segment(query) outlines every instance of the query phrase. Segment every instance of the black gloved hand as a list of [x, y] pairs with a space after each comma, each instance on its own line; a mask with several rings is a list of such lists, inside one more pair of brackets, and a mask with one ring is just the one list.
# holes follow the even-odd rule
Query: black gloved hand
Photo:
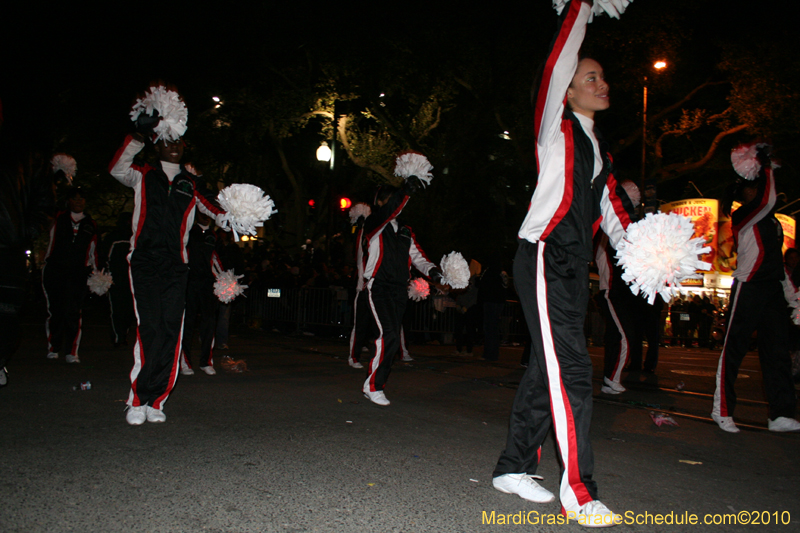
[[424, 189], [424, 183], [416, 176], [412, 175], [405, 179], [405, 187], [409, 194], [417, 193], [420, 190]]
[[149, 115], [141, 113], [135, 122], [135, 128], [137, 132], [141, 134], [146, 138], [150, 137], [153, 133], [154, 128], [157, 126], [161, 119], [157, 111], [153, 109], [153, 112]]
[[438, 268], [433, 268], [429, 271], [428, 275], [433, 283], [440, 284], [443, 276], [441, 270]]

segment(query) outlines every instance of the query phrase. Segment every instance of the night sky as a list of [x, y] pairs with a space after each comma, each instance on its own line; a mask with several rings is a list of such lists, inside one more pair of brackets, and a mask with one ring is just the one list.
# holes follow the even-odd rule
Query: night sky
[[[0, 140], [20, 147], [33, 146], [45, 151], [76, 145], [80, 141], [69, 134], [71, 123], [80, 136], [96, 135], [111, 153], [129, 127], [127, 113], [134, 98], [154, 80], [164, 80], [176, 85], [185, 97], [192, 117], [213, 105], [209, 97], [246, 82], [251, 73], [268, 65], [278, 67], [301, 60], [308, 51], [334, 57], [354, 51], [382, 53], [379, 44], [386, 36], [413, 44], [423, 40], [432, 46], [454, 34], [474, 36], [475, 40], [508, 52], [522, 61], [534, 51], [547, 46], [556, 18], [546, 0], [521, 3], [496, 3], [467, 8], [463, 3], [429, 2], [422, 11], [403, 5], [372, 2], [366, 10], [353, 3], [300, 3], [282, 2], [240, 3], [172, 2], [105, 5], [95, 10], [64, 3], [55, 6], [42, 2], [3, 7], [3, 27], [0, 45], [2, 68], [0, 91], [5, 121]], [[657, 2], [670, 10], [693, 4], [696, 14], [692, 31], [711, 42], [719, 38], [768, 39], [790, 30], [793, 21], [762, 9], [758, 3], [742, 2], [636, 0], [621, 21], [600, 20], [590, 26], [626, 32], [625, 17], [643, 3]], [[695, 56], [680, 59], [701, 65], [704, 57], [700, 50]]]

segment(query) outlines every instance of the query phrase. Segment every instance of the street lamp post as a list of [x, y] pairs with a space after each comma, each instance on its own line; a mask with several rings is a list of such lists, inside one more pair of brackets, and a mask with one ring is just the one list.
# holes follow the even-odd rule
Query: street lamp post
[[328, 220], [328, 227], [326, 233], [326, 253], [328, 261], [330, 261], [331, 234], [333, 226], [333, 201], [334, 195], [333, 191], [336, 133], [334, 124], [334, 132], [330, 148], [327, 141], [323, 141], [316, 151], [317, 160], [321, 162], [329, 162], [329, 173], [330, 177], [328, 185], [328, 209], [329, 213]]
[[[645, 188], [646, 154], [647, 113], [647, 76], [644, 77], [643, 94], [643, 108], [642, 139], [641, 171], [641, 175], [640, 177], [642, 192]], [[658, 61], [653, 64], [653, 67], [657, 72], [662, 70], [667, 67], [667, 63], [664, 61]]]

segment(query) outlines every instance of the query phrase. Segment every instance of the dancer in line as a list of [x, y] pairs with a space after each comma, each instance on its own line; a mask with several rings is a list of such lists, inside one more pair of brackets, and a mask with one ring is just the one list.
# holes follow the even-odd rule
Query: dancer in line
[[42, 275], [42, 283], [47, 303], [48, 317], [46, 321], [46, 328], [48, 347], [47, 359], [57, 359], [62, 349], [66, 349], [66, 363], [80, 363], [79, 350], [82, 332], [82, 306], [88, 291], [87, 279], [93, 270], [97, 270], [98, 261], [97, 252], [97, 226], [91, 216], [84, 212], [86, 201], [79, 187], [73, 187], [68, 190], [66, 201], [67, 210], [58, 213], [50, 231], [50, 242], [47, 249]]
[[131, 284], [137, 321], [137, 334], [134, 349], [134, 365], [130, 375], [131, 382], [126, 419], [130, 425], [140, 425], [146, 422], [163, 422], [167, 419], [162, 409], [177, 381], [188, 273], [188, 256], [186, 247], [189, 231], [193, 225], [196, 208], [213, 218], [224, 213], [198, 192], [194, 176], [180, 163], [185, 149], [181, 136], [186, 128], [176, 134], [158, 136], [152, 140], [159, 161], [153, 166], [136, 158], [145, 146], [146, 136], [153, 135], [154, 127], [162, 121], [156, 113], [149, 115], [142, 113], [137, 120], [137, 132], [127, 136], [110, 165], [110, 173], [123, 184], [134, 189], [133, 236], [129, 257]]
[[588, 302], [588, 264], [592, 259], [592, 228], [600, 225], [614, 246], [622, 239], [633, 207], [615, 178], [608, 147], [593, 124], [595, 113], [609, 108], [609, 89], [600, 63], [590, 58], [579, 59], [578, 54], [593, 6], [591, 0], [574, 0], [563, 6], [560, 21], [534, 102], [539, 178], [527, 215], [519, 231], [519, 245], [514, 264], [515, 281], [532, 340], [533, 357], [517, 391], [511, 415], [507, 444], [493, 472], [493, 485], [498, 491], [517, 494], [527, 500], [544, 503], [554, 500], [554, 495], [535, 481], [542, 443], [553, 425], [563, 470], [559, 494], [563, 513], [585, 525], [612, 525], [620, 519], [598, 500], [597, 484], [593, 479], [594, 460], [589, 435], [592, 410], [592, 363], [587, 351], [583, 328]]
[[[800, 431], [800, 422], [794, 419], [796, 412], [796, 395], [791, 376], [791, 361], [788, 349], [787, 305], [785, 297], [783, 283], [792, 283], [786, 278], [782, 254], [783, 234], [781, 225], [774, 214], [777, 195], [768, 144], [739, 147], [733, 154], [734, 166], [746, 180], [737, 184], [732, 194], [723, 204], [724, 213], [731, 217], [732, 231], [738, 254], [728, 313], [728, 326], [716, 376], [716, 387], [711, 416], [725, 432], [739, 433], [733, 418], [736, 401], [734, 384], [754, 330], [758, 332], [758, 354], [761, 364], [764, 389], [769, 406], [768, 429], [777, 432]], [[753, 162], [748, 173], [737, 163], [737, 155], [749, 152]], [[731, 202], [737, 198], [743, 204], [731, 214]]]

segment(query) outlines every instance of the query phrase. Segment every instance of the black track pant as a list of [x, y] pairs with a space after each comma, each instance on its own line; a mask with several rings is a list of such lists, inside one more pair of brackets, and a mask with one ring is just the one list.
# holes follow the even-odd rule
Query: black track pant
[[188, 269], [185, 264], [167, 265], [152, 264], [131, 258], [131, 281], [138, 326], [136, 342], [134, 348], [134, 365], [130, 375], [131, 387], [128, 404], [134, 406], [147, 405], [160, 410], [175, 385], [178, 374]]
[[127, 332], [130, 326], [135, 323], [135, 317], [129, 280], [126, 275], [123, 281], [119, 283], [115, 282], [110, 288], [108, 293], [111, 318], [113, 341], [115, 343], [124, 343], [127, 339]]
[[374, 344], [374, 348], [371, 359], [367, 368], [368, 376], [363, 386], [363, 392], [371, 392], [383, 390], [391, 369], [393, 358], [400, 348], [400, 333], [402, 325], [402, 321], [408, 299], [407, 288], [403, 285], [373, 282], [373, 286], [362, 291], [367, 293], [367, 297], [378, 334]]
[[795, 418], [796, 396], [791, 376], [791, 361], [788, 350], [786, 304], [781, 283], [777, 281], [761, 282], [740, 282], [736, 280], [733, 285], [730, 299], [728, 325], [724, 346], [718, 365], [713, 408], [713, 413], [724, 417], [733, 415], [736, 403], [736, 396], [734, 387], [740, 366], [745, 356], [753, 332], [758, 330], [758, 353], [761, 365], [763, 385], [769, 406], [769, 418], [773, 420], [781, 416]]
[[47, 302], [48, 316], [46, 323], [46, 330], [49, 352], [59, 353], [65, 347], [68, 354], [78, 356], [81, 337], [82, 316], [81, 310], [87, 290], [87, 276], [85, 270], [69, 271], [45, 264], [42, 274], [42, 282]]
[[219, 301], [213, 291], [213, 283], [195, 283], [189, 282], [186, 298], [186, 309], [183, 340], [183, 349], [186, 355], [186, 361], [189, 367], [192, 367], [191, 361], [192, 347], [195, 333], [199, 333], [200, 347], [199, 367], [213, 366], [212, 357], [216, 328], [216, 318]]
[[348, 363], [359, 362], [361, 350], [363, 346], [371, 345], [377, 335], [375, 323], [369, 301], [368, 292], [365, 290], [357, 291], [354, 303], [354, 322], [350, 338], [350, 350], [348, 359]]
[[555, 432], [563, 469], [560, 487], [560, 497], [563, 510], [570, 512], [596, 498], [596, 485], [592, 478], [594, 462], [589, 433], [592, 411], [592, 364], [587, 350], [583, 329], [589, 294], [587, 262], [542, 242], [534, 244], [521, 240], [514, 264], [515, 282], [531, 336], [534, 355], [520, 384], [513, 404], [506, 447], [498, 461], [493, 476], [514, 473], [534, 474], [538, 466], [540, 449], [552, 425]]

